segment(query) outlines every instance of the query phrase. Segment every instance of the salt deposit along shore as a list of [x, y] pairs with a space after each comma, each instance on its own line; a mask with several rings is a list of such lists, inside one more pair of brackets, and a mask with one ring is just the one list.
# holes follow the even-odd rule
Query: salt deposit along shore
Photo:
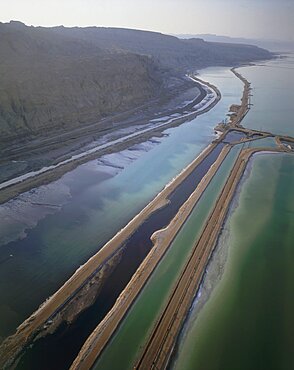
[[[75, 168], [79, 165], [88, 161], [96, 158], [104, 154], [113, 152], [115, 148], [121, 150], [141, 140], [145, 140], [149, 135], [157, 131], [180, 124], [187, 120], [192, 119], [207, 112], [214, 107], [221, 98], [221, 94], [217, 88], [209, 83], [194, 77], [190, 77], [203, 91], [204, 98], [199, 103], [197, 98], [182, 108], [182, 115], [175, 117], [170, 116], [162, 122], [146, 124], [146, 128], [137, 130], [134, 132], [94, 147], [79, 154], [74, 155], [56, 164], [50, 166], [46, 166], [38, 170], [29, 172], [9, 180], [5, 181], [0, 184], [0, 203], [3, 203], [19, 194], [29, 190], [30, 189], [50, 182], [59, 178], [65, 173]], [[187, 110], [189, 106], [192, 111]]]

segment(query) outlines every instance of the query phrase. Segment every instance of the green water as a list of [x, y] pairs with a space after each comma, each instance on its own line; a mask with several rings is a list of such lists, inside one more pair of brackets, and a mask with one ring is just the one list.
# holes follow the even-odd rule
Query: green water
[[230, 370], [289, 370], [294, 368], [293, 343], [294, 313], [294, 291], [293, 287], [294, 277], [294, 165], [293, 156], [285, 154], [277, 155], [260, 155], [254, 158], [252, 171], [241, 190], [237, 207], [225, 226], [225, 235], [221, 238], [219, 248], [228, 248], [228, 255], [223, 276], [207, 303], [198, 315], [192, 312], [181, 339], [177, 358], [173, 368], [178, 369]]
[[100, 369], [109, 370], [132, 369], [135, 361], [140, 349], [149, 335], [152, 328], [152, 324], [156, 320], [161, 309], [166, 301], [179, 273], [183, 267], [188, 256], [192, 249], [204, 223], [226, 179], [233, 164], [240, 147], [235, 147], [228, 156], [189, 218], [175, 239], [166, 255], [162, 260], [144, 289], [140, 295], [113, 339], [93, 368], [96, 370]]

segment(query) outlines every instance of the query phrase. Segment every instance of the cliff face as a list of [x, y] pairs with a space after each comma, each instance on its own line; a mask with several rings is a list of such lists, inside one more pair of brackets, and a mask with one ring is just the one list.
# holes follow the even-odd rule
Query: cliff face
[[164, 95], [174, 79], [169, 78], [185, 71], [212, 65], [227, 65], [269, 58], [271, 53], [253, 46], [207, 43], [200, 39], [184, 40], [158, 33], [132, 30], [90, 27], [91, 28], [72, 28], [56, 27], [52, 28], [28, 27], [18, 22], [12, 22], [8, 24], [0, 24], [0, 140], [5, 143], [15, 138], [30, 138], [40, 134], [45, 135], [62, 130], [66, 131], [88, 124], [99, 122], [102, 118], [134, 108], [151, 99]]

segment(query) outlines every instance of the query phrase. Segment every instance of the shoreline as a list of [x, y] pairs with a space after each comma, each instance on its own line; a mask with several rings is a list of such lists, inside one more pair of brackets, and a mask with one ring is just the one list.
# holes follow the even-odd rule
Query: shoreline
[[[5, 181], [0, 184], [0, 204], [4, 203], [18, 195], [33, 188], [46, 184], [58, 179], [68, 172], [74, 169], [78, 166], [103, 155], [123, 150], [133, 144], [148, 140], [151, 137], [156, 133], [166, 129], [183, 123], [207, 112], [217, 104], [221, 98], [221, 93], [216, 87], [199, 79], [195, 80], [191, 79], [198, 85], [203, 85], [202, 88], [206, 87], [213, 91], [213, 98], [209, 100], [205, 106], [193, 112], [175, 118], [171, 118], [166, 122], [159, 124], [154, 127], [149, 127], [91, 149], [79, 154], [74, 155], [69, 158], [54, 165], [46, 166], [39, 170], [33, 171], [9, 180]], [[202, 102], [209, 93], [206, 90], [206, 94]], [[185, 109], [183, 108], [183, 113]]]

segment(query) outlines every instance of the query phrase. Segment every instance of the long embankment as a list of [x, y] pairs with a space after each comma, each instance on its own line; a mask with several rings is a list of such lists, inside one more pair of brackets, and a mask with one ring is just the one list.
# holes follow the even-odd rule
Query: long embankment
[[[135, 132], [120, 138], [93, 148], [79, 154], [74, 155], [56, 164], [41, 168], [41, 169], [24, 174], [10, 180], [0, 183], [0, 204], [4, 203], [22, 193], [38, 186], [49, 183], [58, 179], [67, 172], [71, 171], [80, 165], [103, 155], [117, 151], [123, 150], [135, 144], [144, 140], [148, 140], [154, 133], [159, 132], [170, 127], [179, 125], [186, 121], [194, 118], [207, 112], [215, 106], [221, 98], [221, 93], [216, 87], [209, 83], [198, 79], [190, 78], [199, 85], [202, 90], [206, 89], [206, 97], [208, 93], [207, 89], [213, 92], [213, 96], [203, 107], [197, 104], [193, 108], [193, 103], [189, 103], [188, 106], [192, 105], [192, 111], [177, 118], [171, 118], [167, 121], [150, 127], [144, 128]], [[183, 113], [187, 107], [182, 108]]]
[[117, 253], [119, 252], [123, 244], [133, 233], [151, 214], [165, 205], [168, 201], [169, 196], [185, 178], [191, 174], [195, 169], [216, 147], [221, 138], [211, 144], [189, 165], [172, 181], [135, 217], [101, 249], [82, 266], [78, 269], [70, 279], [34, 313], [23, 323], [19, 326], [15, 334], [6, 339], [2, 344], [0, 348], [0, 368], [4, 368], [6, 365], [14, 362], [24, 348], [44, 329], [44, 325], [47, 326], [49, 321], [51, 326], [54, 318], [75, 295], [83, 285], [91, 277]]
[[71, 370], [78, 370], [90, 369], [107, 344], [139, 294], [156, 267], [168, 249], [171, 243], [191, 213], [193, 209], [231, 149], [231, 145], [226, 145], [223, 149], [219, 156], [189, 198], [180, 209], [177, 214], [168, 226], [164, 229], [160, 230], [153, 234], [152, 238], [154, 245], [151, 251], [142, 263], [129, 283], [117, 300], [114, 306], [102, 322], [97, 327], [85, 343], [78, 356], [72, 365]]
[[238, 126], [247, 114], [250, 108], [250, 95], [251, 85], [249, 81], [236, 70], [236, 68], [232, 68], [231, 70], [233, 74], [243, 82], [244, 86], [243, 92], [241, 100], [241, 104], [235, 116], [232, 117], [231, 122], [230, 121], [231, 126]]

